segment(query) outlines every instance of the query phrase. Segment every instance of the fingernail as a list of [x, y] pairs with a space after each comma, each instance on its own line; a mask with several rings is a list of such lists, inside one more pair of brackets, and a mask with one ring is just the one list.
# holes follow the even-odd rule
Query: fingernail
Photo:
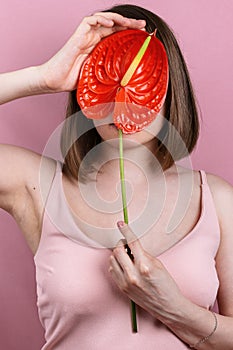
[[119, 228], [124, 226], [124, 222], [123, 221], [119, 221], [118, 220], [117, 225]]

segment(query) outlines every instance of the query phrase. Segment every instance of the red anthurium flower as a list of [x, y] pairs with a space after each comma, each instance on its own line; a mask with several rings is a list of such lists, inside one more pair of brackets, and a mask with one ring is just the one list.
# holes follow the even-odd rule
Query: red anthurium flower
[[149, 34], [141, 30], [128, 29], [115, 33], [103, 39], [94, 49], [84, 63], [81, 71], [77, 91], [77, 100], [83, 112], [88, 118], [95, 119], [102, 119], [113, 113], [113, 120], [116, 126], [124, 133], [133, 133], [141, 130], [152, 122], [161, 109], [166, 97], [168, 82], [168, 64], [166, 52], [160, 40], [153, 34]]
[[[124, 221], [128, 224], [128, 216], [124, 172], [123, 142], [122, 133], [130, 134], [141, 130], [152, 122], [161, 109], [166, 97], [168, 82], [168, 63], [165, 50], [161, 42], [156, 38], [155, 33], [151, 35], [141, 30], [123, 30], [103, 39], [94, 49], [84, 63], [81, 71], [77, 91], [77, 100], [83, 112], [88, 118], [95, 119], [100, 119], [108, 117], [113, 112], [113, 120], [119, 131], [120, 175]], [[131, 305], [132, 328], [133, 332], [137, 332], [136, 306], [132, 300]]]

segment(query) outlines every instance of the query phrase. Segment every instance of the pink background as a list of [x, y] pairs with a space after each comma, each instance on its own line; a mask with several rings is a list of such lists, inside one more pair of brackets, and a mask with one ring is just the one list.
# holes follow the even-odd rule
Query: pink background
[[[233, 162], [231, 154], [233, 144], [232, 129], [233, 125], [232, 82], [232, 24], [233, 2], [228, 0], [175, 0], [145, 0], [143, 1], [122, 1], [122, 3], [134, 3], [148, 8], [162, 16], [172, 27], [179, 41], [188, 65], [202, 114], [202, 122], [201, 135], [198, 146], [192, 156], [194, 168], [214, 173], [233, 183]], [[40, 64], [51, 57], [65, 42], [75, 29], [81, 18], [94, 12], [113, 5], [117, 2], [106, 0], [87, 0], [80, 2], [76, 0], [42, 0], [38, 1], [26, 0], [6, 0], [1, 2], [0, 23], [1, 49], [0, 62], [1, 72], [19, 69], [27, 66]], [[43, 342], [43, 333], [37, 314], [33, 258], [17, 227], [9, 215], [0, 210], [0, 276], [1, 280], [0, 297], [0, 348], [7, 350], [39, 350]], [[65, 110], [66, 93], [31, 97], [18, 100], [0, 107], [0, 142], [14, 144], [30, 148], [38, 152], [42, 152], [48, 138], [56, 126], [62, 121]], [[1, 171], [5, 171], [3, 163]]]

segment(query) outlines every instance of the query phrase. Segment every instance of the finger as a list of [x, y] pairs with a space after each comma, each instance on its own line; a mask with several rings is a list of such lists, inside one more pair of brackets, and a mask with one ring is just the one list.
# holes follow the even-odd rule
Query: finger
[[128, 277], [135, 273], [135, 267], [132, 260], [127, 253], [126, 249], [125, 248], [125, 242], [121, 241], [119, 241], [116, 247], [113, 251], [113, 255], [117, 261], [119, 265], [123, 271], [127, 279]]
[[[127, 29], [128, 28], [130, 27], [126, 27], [118, 25], [115, 25], [113, 26], [109, 28], [109, 27], [107, 28], [102, 26], [99, 30], [99, 34], [101, 38], [103, 38], [107, 36], [116, 32], [122, 31]], [[145, 29], [143, 28], [141, 29], [139, 29], [145, 31]]]
[[121, 275], [124, 273], [123, 270], [119, 264], [117, 260], [113, 254], [112, 256], [111, 254], [110, 258], [109, 262], [110, 260], [109, 272], [113, 271], [114, 270], [116, 274]]
[[131, 18], [128, 18], [116, 13], [110, 12], [98, 12], [93, 15], [103, 16], [106, 18], [108, 18], [114, 21], [114, 23], [119, 25], [121, 26], [135, 28], [144, 28], [146, 25], [146, 21], [141, 19], [139, 20]]
[[112, 254], [110, 257], [110, 262], [109, 271], [113, 279], [116, 283], [121, 289], [126, 289], [126, 286], [127, 284], [125, 280], [125, 276], [123, 271], [118, 263], [116, 259]]
[[127, 241], [128, 246], [129, 246], [134, 257], [134, 259], [135, 259], [139, 260], [142, 256], [144, 252], [144, 251], [137, 237], [128, 225], [122, 221], [117, 222], [117, 224], [120, 231]]
[[121, 244], [121, 245], [115, 248], [113, 252], [114, 255], [112, 255], [111, 260], [112, 271], [109, 271], [115, 276], [113, 277], [117, 283], [124, 292], [128, 292], [128, 291], [131, 285], [135, 287], [139, 286], [139, 281], [137, 271], [134, 265], [131, 260], [128, 256]]
[[98, 29], [99, 34], [101, 38], [111, 34], [116, 31], [115, 30], [114, 21], [101, 15], [93, 15], [95, 16], [91, 16], [83, 18], [82, 22], [77, 28], [72, 38], [74, 40], [78, 40], [87, 34], [94, 28], [94, 29]]
[[84, 20], [88, 25], [93, 26], [101, 25], [107, 27], [112, 27], [114, 25], [114, 21], [110, 18], [104, 17], [106, 16], [99, 15], [95, 15], [93, 16], [85, 17]]

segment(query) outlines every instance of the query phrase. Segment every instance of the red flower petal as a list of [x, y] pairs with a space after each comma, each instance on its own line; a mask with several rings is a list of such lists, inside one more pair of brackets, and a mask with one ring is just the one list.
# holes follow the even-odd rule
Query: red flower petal
[[132, 133], [141, 130], [148, 125], [155, 119], [156, 115], [161, 109], [166, 97], [168, 82], [168, 64], [165, 50], [161, 42], [153, 34], [147, 49], [126, 86], [121, 86], [121, 82], [127, 70], [148, 36], [148, 33], [140, 30], [125, 30], [116, 33], [104, 39], [97, 45], [84, 63], [81, 71], [77, 91], [77, 100], [83, 112], [88, 118], [95, 119], [99, 119], [107, 117], [113, 111], [114, 124], [125, 133]]

